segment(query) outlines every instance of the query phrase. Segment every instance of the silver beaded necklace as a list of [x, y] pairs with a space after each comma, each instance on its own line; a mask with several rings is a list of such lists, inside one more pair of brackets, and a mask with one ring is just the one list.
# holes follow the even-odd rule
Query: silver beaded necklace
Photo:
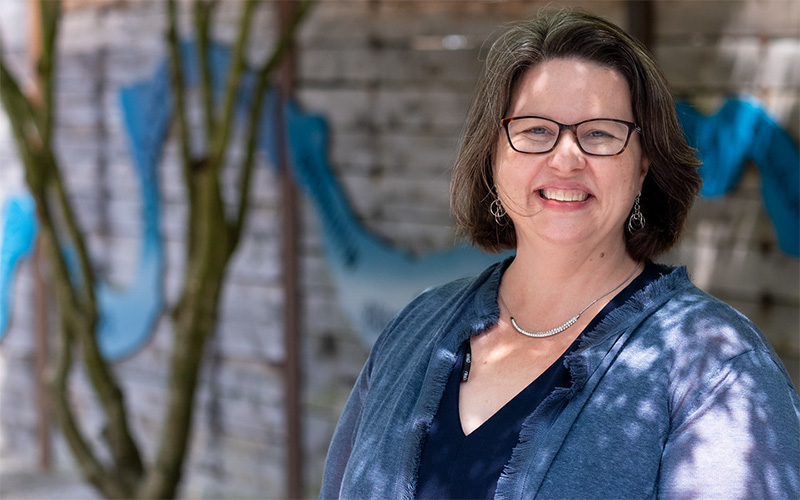
[[639, 262], [629, 276], [613, 289], [605, 293], [591, 302], [576, 315], [563, 324], [549, 330], [543, 331], [528, 331], [522, 328], [518, 325], [498, 290], [498, 297], [500, 302], [510, 318], [510, 322], [517, 332], [529, 337], [538, 338], [548, 337], [559, 333], [569, 328], [578, 321], [582, 314], [598, 301], [619, 289], [635, 274], [639, 267]]

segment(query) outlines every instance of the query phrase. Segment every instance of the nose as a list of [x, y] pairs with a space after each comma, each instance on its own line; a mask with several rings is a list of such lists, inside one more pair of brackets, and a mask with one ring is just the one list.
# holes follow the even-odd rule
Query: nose
[[556, 146], [550, 154], [550, 159], [549, 163], [551, 168], [567, 172], [577, 169], [581, 169], [585, 164], [585, 156], [579, 146], [575, 134], [570, 130], [562, 130], [558, 139]]

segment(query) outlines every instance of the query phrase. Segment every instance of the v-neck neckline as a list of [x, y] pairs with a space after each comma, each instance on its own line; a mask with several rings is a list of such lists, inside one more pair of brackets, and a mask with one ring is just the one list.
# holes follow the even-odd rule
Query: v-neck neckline
[[[546, 381], [546, 386], [557, 386], [559, 382], [569, 382], [569, 377], [563, 364], [565, 355], [575, 348], [583, 333], [581, 333], [571, 345], [548, 368], [521, 390], [470, 433], [464, 433], [460, 412], [461, 384], [459, 376], [461, 372], [463, 361], [463, 356], [458, 356], [458, 365], [453, 372], [456, 376], [455, 387], [451, 387], [456, 393], [456, 403], [448, 418], [458, 430], [462, 439], [480, 438], [482, 433], [490, 432], [497, 427], [497, 420], [508, 420], [506, 416], [511, 417], [517, 414], [530, 414], [548, 394], [536, 394], [542, 383]], [[532, 407], [526, 412], [522, 411], [524, 406]], [[460, 351], [466, 348], [465, 344]]]
[[571, 378], [567, 369], [564, 365], [564, 357], [578, 347], [585, 334], [597, 327], [600, 323], [611, 311], [620, 306], [636, 292], [656, 277], [658, 272], [651, 262], [647, 262], [640, 274], [621, 290], [617, 292], [607, 304], [597, 313], [565, 351], [541, 374], [533, 380], [490, 416], [468, 434], [464, 432], [463, 424], [460, 413], [461, 385], [460, 378], [463, 366], [463, 351], [470, 340], [466, 340], [465, 344], [459, 350], [459, 356], [450, 378], [456, 377], [455, 386], [447, 388], [456, 391], [455, 415], [447, 418], [455, 418], [451, 422], [457, 429], [462, 439], [466, 439], [480, 431], [485, 432], [484, 427], [496, 427], [493, 421], [500, 419], [505, 415], [509, 413], [513, 415], [522, 413], [522, 398], [530, 407], [529, 415], [551, 391], [542, 391], [547, 388], [551, 390], [560, 385], [568, 386]]

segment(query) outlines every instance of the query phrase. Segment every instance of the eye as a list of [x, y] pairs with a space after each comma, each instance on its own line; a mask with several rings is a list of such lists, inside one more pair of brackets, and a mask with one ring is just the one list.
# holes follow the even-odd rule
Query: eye
[[557, 133], [557, 128], [549, 124], [535, 121], [533, 123], [527, 120], [518, 125], [525, 125], [520, 127], [517, 133], [528, 139], [540, 141], [543, 140], [551, 140]]
[[524, 133], [532, 135], [544, 135], [553, 133], [544, 127], [538, 126], [540, 127], [534, 127], [524, 131]]
[[581, 140], [587, 142], [596, 143], [600, 143], [612, 141], [624, 141], [627, 129], [623, 124], [611, 121], [598, 120], [582, 124], [578, 131]]
[[599, 129], [595, 129], [588, 132], [584, 137], [601, 139], [604, 138], [613, 138], [614, 136], [612, 133], [606, 130]]
[[595, 126], [585, 130], [581, 131], [581, 137], [588, 140], [601, 140], [614, 139], [618, 137], [617, 132], [611, 128], [605, 127], [599, 127]]

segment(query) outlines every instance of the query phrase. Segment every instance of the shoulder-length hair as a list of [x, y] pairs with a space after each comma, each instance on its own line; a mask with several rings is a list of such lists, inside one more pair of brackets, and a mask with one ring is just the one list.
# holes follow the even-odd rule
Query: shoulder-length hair
[[669, 249], [678, 241], [686, 218], [700, 188], [701, 180], [697, 171], [700, 164], [695, 151], [687, 144], [677, 119], [673, 98], [666, 79], [647, 50], [637, 41], [611, 22], [584, 12], [561, 10], [512, 25], [491, 46], [466, 122], [452, 176], [450, 197], [451, 209], [461, 235], [483, 250], [495, 252], [516, 248], [516, 234], [511, 220], [505, 225], [499, 225], [489, 211], [494, 198], [493, 157], [501, 132], [500, 122], [509, 108], [515, 86], [526, 70], [542, 62], [559, 58], [579, 58], [614, 69], [626, 79], [630, 89], [634, 119], [641, 128], [642, 152], [652, 162], [642, 188], [640, 206], [646, 221], [645, 227], [632, 233], [624, 230], [627, 250], [635, 260], [649, 259]]

